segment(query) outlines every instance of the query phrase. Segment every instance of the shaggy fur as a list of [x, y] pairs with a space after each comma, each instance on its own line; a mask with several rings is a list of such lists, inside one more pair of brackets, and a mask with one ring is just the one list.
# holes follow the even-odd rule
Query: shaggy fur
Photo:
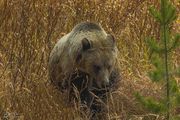
[[97, 104], [100, 98], [104, 103], [106, 100], [106, 96], [109, 91], [113, 88], [115, 88], [114, 85], [117, 85], [117, 81], [119, 80], [119, 71], [117, 59], [118, 49], [117, 51], [116, 43], [112, 35], [108, 34], [104, 31], [102, 27], [97, 24], [89, 22], [85, 22], [79, 24], [74, 27], [72, 31], [60, 39], [55, 46], [52, 51], [50, 55], [49, 66], [49, 71], [50, 79], [54, 85], [58, 87], [62, 92], [68, 91], [71, 100], [76, 97], [74, 87], [79, 93], [82, 104], [86, 104], [91, 110], [93, 112], [98, 112], [102, 110], [101, 104]]

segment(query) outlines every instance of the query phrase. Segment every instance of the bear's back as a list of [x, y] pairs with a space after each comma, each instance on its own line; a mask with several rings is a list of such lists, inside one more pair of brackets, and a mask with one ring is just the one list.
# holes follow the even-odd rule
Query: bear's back
[[102, 45], [108, 41], [106, 40], [107, 34], [102, 27], [98, 24], [91, 22], [83, 22], [81, 23], [76, 25], [69, 34], [69, 36], [66, 42], [67, 42], [69, 46], [70, 45], [72, 49], [75, 48], [75, 50], [71, 50], [74, 51], [76, 51], [76, 48], [79, 49], [80, 49], [82, 40], [85, 38], [89, 40], [93, 43], [93, 47], [95, 48], [102, 47], [106, 47]]
[[74, 27], [72, 31], [77, 32], [84, 31], [82, 32], [91, 31], [102, 31], [103, 30], [101, 26], [95, 23], [89, 22], [83, 22], [79, 24], [78, 24]]

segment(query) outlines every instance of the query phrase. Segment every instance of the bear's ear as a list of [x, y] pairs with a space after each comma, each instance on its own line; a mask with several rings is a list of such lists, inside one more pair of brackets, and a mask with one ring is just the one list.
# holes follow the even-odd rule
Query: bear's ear
[[83, 51], [85, 51], [91, 48], [92, 46], [91, 42], [86, 38], [83, 38], [82, 43], [82, 47]]
[[92, 44], [87, 38], [83, 38], [81, 42], [82, 44], [82, 50], [80, 51], [79, 52], [76, 58], [76, 62], [79, 62], [82, 58], [82, 52], [87, 50], [91, 48], [92, 48]]
[[109, 39], [110, 41], [111, 42], [113, 47], [117, 44], [116, 43], [114, 36], [110, 34], [108, 34], [107, 37], [108, 41]]

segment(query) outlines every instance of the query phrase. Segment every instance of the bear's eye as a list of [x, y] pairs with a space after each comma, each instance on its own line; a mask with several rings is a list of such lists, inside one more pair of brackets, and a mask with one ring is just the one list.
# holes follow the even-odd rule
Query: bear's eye
[[101, 70], [101, 67], [98, 65], [94, 65], [93, 68], [96, 74], [97, 73]]

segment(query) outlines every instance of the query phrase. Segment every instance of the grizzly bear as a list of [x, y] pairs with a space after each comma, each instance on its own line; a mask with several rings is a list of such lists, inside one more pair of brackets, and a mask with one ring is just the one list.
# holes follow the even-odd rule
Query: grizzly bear
[[93, 114], [99, 112], [103, 110], [102, 104], [98, 103], [98, 101], [106, 101], [107, 94], [116, 87], [120, 77], [119, 74], [119, 68], [117, 56], [118, 55], [118, 51], [114, 37], [111, 35], [106, 33], [104, 29], [99, 25], [95, 23], [89, 22], [84, 22], [77, 25], [73, 28], [71, 32], [62, 37], [56, 44], [50, 54], [49, 63], [49, 72], [50, 80], [58, 89], [64, 93], [68, 91], [69, 96], [71, 96], [70, 99], [77, 97], [74, 93], [80, 92], [78, 94], [82, 104], [86, 104]]

